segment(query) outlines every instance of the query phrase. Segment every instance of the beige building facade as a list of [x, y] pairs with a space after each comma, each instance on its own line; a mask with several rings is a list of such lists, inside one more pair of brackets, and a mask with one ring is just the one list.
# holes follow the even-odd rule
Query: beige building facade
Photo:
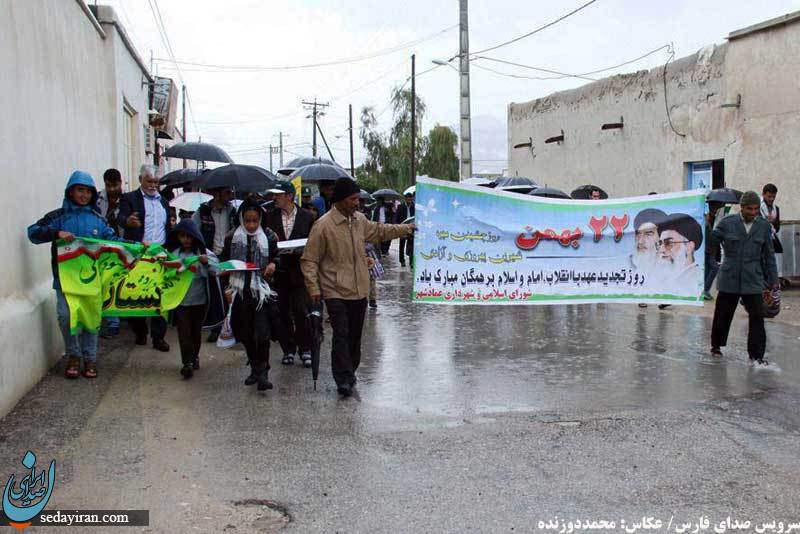
[[508, 106], [508, 139], [509, 175], [528, 176], [540, 183], [570, 191], [581, 184], [596, 184], [615, 197], [682, 190], [700, 186], [758, 190], [769, 181], [779, 188], [778, 200], [784, 220], [800, 220], [800, 154], [800, 12], [796, 12], [730, 33], [725, 43], [706, 47], [696, 53], [654, 69], [609, 77], [574, 89], [524, 103], [513, 103]]

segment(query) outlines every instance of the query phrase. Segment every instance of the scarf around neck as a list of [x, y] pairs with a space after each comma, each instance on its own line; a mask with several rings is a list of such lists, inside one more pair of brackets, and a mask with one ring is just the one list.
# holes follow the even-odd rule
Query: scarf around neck
[[259, 224], [257, 231], [250, 233], [245, 228], [240, 214], [240, 224], [234, 233], [231, 245], [231, 259], [248, 261], [248, 242], [252, 243], [251, 257], [249, 261], [259, 267], [259, 271], [241, 272], [233, 272], [230, 277], [230, 285], [240, 296], [244, 295], [247, 274], [251, 274], [249, 288], [253, 297], [257, 303], [257, 309], [260, 309], [265, 302], [276, 295], [264, 278], [262, 272], [270, 262], [269, 255], [269, 239]]

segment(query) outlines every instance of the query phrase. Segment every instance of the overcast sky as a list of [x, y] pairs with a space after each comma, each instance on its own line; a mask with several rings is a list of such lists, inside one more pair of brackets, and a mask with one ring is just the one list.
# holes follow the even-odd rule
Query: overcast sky
[[[270, 165], [266, 147], [278, 143], [278, 132], [284, 132], [285, 160], [311, 153], [311, 122], [300, 101], [317, 99], [330, 104], [320, 122], [336, 160], [348, 166], [347, 105], [353, 105], [357, 165], [364, 157], [357, 135], [358, 119], [362, 106], [374, 106], [382, 129], [391, 126], [390, 89], [403, 84], [410, 74], [410, 55], [416, 52], [417, 74], [431, 68], [433, 59], [448, 59], [458, 53], [458, 0], [223, 0], [99, 0], [114, 7], [144, 60], [170, 57], [159, 35], [151, 5], [158, 6], [176, 58], [181, 61], [224, 66], [294, 66], [394, 52], [346, 64], [309, 69], [244, 72], [185, 65], [180, 68], [190, 94], [193, 116], [189, 121], [189, 138], [212, 142], [226, 148], [236, 162]], [[729, 32], [800, 8], [799, 0], [669, 0], [598, 0], [582, 11], [535, 35], [486, 54], [491, 57], [565, 73], [590, 72], [631, 60], [672, 41], [678, 57], [689, 55], [707, 44], [723, 42]], [[486, 67], [509, 74], [538, 77], [550, 76], [540, 72], [482, 60], [473, 62], [471, 72], [474, 172], [499, 171], [506, 166], [506, 113], [509, 102], [523, 102], [588, 83], [576, 78], [543, 80], [517, 79], [480, 69]], [[470, 51], [483, 49], [528, 32], [575, 9], [588, 0], [539, 1], [533, 0], [470, 0]], [[458, 129], [458, 74], [453, 70], [442, 66], [417, 77], [417, 92], [427, 105], [424, 133], [437, 123]], [[664, 49], [649, 57], [601, 76], [650, 68], [664, 63], [668, 56]], [[155, 74], [173, 77], [180, 86], [177, 70], [167, 61], [155, 60]], [[401, 45], [417, 42], [400, 50]]]

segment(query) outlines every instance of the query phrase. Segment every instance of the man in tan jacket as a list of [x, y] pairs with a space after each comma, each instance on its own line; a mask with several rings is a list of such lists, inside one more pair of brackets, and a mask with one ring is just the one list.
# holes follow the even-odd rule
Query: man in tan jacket
[[333, 331], [332, 346], [332, 370], [338, 393], [349, 397], [356, 382], [355, 372], [359, 366], [361, 353], [361, 337], [369, 290], [369, 275], [365, 250], [365, 241], [385, 241], [409, 235], [414, 231], [414, 225], [390, 225], [370, 221], [358, 211], [360, 190], [354, 180], [342, 178], [336, 182], [332, 199], [333, 208], [317, 221], [312, 228], [301, 261], [301, 267], [309, 295], [316, 306], [323, 298], [329, 313]]

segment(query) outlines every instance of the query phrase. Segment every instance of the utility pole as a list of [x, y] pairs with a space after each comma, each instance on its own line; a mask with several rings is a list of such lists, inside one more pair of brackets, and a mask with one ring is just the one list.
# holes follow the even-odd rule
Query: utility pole
[[270, 145], [269, 148], [269, 156], [270, 166], [269, 168], [271, 174], [273, 171], [273, 145]]
[[416, 156], [416, 108], [415, 69], [415, 54], [412, 54], [411, 59], [411, 164], [410, 168], [411, 176], [411, 183], [413, 186], [416, 182], [416, 164], [415, 160]]
[[349, 134], [350, 156], [350, 164], [351, 176], [355, 178], [354, 165], [353, 130], [352, 104], [349, 104]]
[[[186, 118], [186, 88], [185, 83], [182, 87], [182, 132], [183, 142], [187, 141], [186, 137], [187, 133], [186, 126], [187, 123]], [[187, 168], [187, 160], [183, 158], [183, 169]]]
[[331, 150], [326, 140], [323, 132], [319, 124], [316, 124], [317, 128], [325, 146], [328, 152], [330, 159], [335, 163], [336, 163], [335, 158], [333, 155]]
[[283, 154], [283, 135], [282, 131], [280, 132], [279, 133], [279, 160], [280, 168], [283, 168], [284, 163]]
[[328, 107], [329, 104], [318, 103], [315, 97], [313, 102], [302, 101], [302, 104], [308, 109], [312, 109], [312, 114], [306, 118], [312, 118], [313, 122], [312, 129], [313, 134], [312, 141], [312, 156], [317, 158], [317, 130], [318, 128], [317, 123], [318, 117], [323, 116], [324, 112], [318, 110], [318, 108], [323, 108]]
[[470, 86], [469, 63], [468, 14], [468, 0], [459, 0], [459, 66], [460, 88], [460, 139], [461, 149], [460, 174], [461, 180], [469, 179], [472, 175], [471, 138]]

